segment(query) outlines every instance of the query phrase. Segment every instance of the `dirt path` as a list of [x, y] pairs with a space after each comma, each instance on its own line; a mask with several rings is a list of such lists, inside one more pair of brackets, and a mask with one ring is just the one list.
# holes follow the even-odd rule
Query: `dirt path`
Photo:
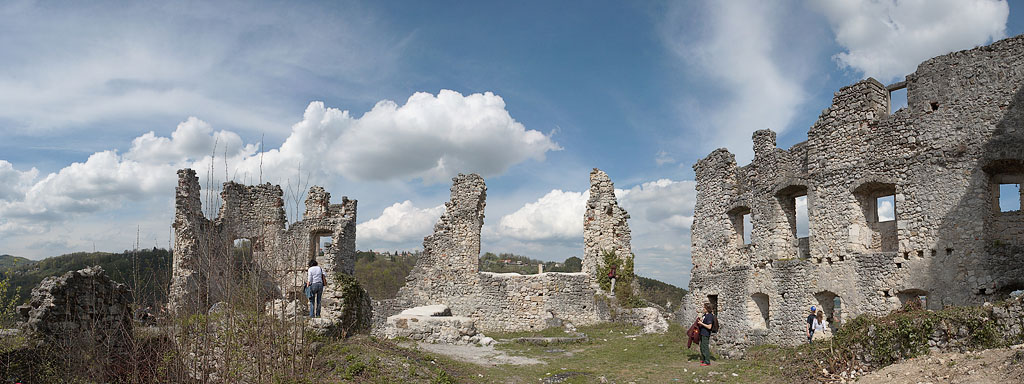
[[889, 366], [860, 378], [856, 383], [874, 384], [925, 383], [1024, 383], [1024, 344], [1008, 348], [1003, 348], [964, 353], [941, 353], [922, 356]]
[[444, 355], [457, 360], [468, 362], [484, 366], [490, 366], [506, 364], [513, 365], [521, 365], [544, 364], [544, 362], [540, 360], [527, 357], [509, 355], [503, 351], [497, 350], [493, 346], [458, 345], [420, 343], [402, 343], [402, 346], [417, 348], [424, 351]]

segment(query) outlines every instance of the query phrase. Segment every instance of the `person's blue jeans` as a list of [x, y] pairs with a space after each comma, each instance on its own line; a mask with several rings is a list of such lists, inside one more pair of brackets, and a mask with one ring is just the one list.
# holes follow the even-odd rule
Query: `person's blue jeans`
[[323, 283], [313, 283], [311, 286], [311, 296], [309, 299], [309, 317], [320, 317], [321, 307], [321, 299], [323, 291]]

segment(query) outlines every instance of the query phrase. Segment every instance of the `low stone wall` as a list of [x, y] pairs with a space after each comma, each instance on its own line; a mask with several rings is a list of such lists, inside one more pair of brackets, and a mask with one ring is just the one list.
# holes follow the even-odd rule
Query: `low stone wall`
[[594, 297], [595, 293], [585, 273], [545, 273], [530, 275], [507, 273], [479, 272], [480, 300], [486, 304], [470, 315], [477, 321], [481, 329], [506, 332], [538, 330], [553, 326], [561, 326], [565, 321], [576, 325], [590, 325], [601, 321], [602, 317]]

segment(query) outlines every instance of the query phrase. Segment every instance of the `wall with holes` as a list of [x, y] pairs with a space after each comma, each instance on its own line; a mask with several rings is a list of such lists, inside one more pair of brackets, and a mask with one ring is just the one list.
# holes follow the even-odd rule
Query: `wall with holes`
[[[696, 163], [697, 199], [692, 234], [693, 269], [687, 308], [692, 312], [714, 295], [724, 326], [719, 338], [724, 345], [740, 347], [761, 342], [792, 344], [804, 342], [804, 320], [811, 306], [827, 307], [836, 322], [864, 313], [884, 314], [911, 300], [922, 300], [929, 309], [999, 300], [1024, 286], [1024, 212], [1000, 207], [999, 190], [1024, 176], [1024, 37], [1018, 36], [978, 48], [944, 55], [925, 61], [901, 83], [888, 87], [871, 78], [840, 89], [808, 132], [808, 139], [787, 149], [777, 148], [774, 131], [760, 130], [753, 134], [754, 160], [740, 167], [727, 149], [718, 149]], [[908, 107], [890, 112], [890, 92], [906, 87]], [[805, 235], [796, 230], [797, 198], [806, 203], [808, 229]], [[750, 212], [750, 239], [744, 242], [737, 219]], [[759, 309], [768, 306], [767, 317]]]

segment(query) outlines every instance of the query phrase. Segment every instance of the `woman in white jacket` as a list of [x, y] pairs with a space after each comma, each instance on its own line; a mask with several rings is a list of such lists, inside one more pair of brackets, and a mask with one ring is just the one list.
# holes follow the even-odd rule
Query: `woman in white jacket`
[[832, 336], [829, 332], [828, 335], [826, 332], [830, 331], [828, 321], [824, 320], [824, 315], [822, 310], [818, 310], [815, 317], [813, 321], [812, 327], [814, 331], [813, 339], [827, 339]]

